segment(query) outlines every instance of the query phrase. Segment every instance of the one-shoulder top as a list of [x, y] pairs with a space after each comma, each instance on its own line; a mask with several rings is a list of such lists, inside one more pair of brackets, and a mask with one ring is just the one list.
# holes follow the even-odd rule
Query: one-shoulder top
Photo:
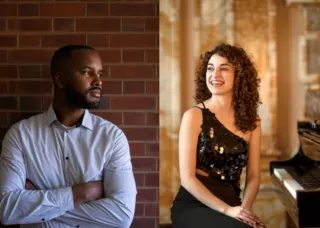
[[197, 162], [196, 167], [208, 173], [210, 178], [214, 178], [222, 182], [231, 184], [235, 188], [238, 198], [241, 191], [240, 186], [240, 177], [242, 172], [242, 168], [247, 165], [248, 155], [248, 144], [244, 139], [228, 130], [216, 117], [215, 114], [205, 107], [204, 103], [202, 103], [204, 107], [202, 108], [194, 106], [202, 110], [203, 122], [201, 126], [202, 130], [198, 137], [197, 154]]

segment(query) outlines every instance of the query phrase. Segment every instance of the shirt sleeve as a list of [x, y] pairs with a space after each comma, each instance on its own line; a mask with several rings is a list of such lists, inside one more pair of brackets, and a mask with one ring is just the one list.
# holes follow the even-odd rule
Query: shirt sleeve
[[126, 228], [130, 227], [134, 215], [137, 190], [132, 168], [129, 145], [125, 135], [121, 130], [118, 130], [116, 136], [111, 159], [108, 163], [104, 165], [104, 173], [103, 177], [105, 198], [83, 204], [78, 207], [55, 219], [61, 222], [74, 227], [95, 227], [122, 228]]
[[7, 133], [2, 143], [2, 148], [0, 156], [0, 221], [4, 224], [21, 224], [45, 222], [52, 219], [63, 215], [66, 211], [74, 208], [72, 189], [69, 187], [51, 190], [25, 190], [26, 174], [26, 170], [21, 145], [21, 139], [18, 128], [14, 125]]

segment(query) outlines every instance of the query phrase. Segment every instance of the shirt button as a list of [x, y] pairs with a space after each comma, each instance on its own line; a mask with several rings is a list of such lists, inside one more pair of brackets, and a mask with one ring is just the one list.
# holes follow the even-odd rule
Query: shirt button
[[42, 217], [42, 221], [45, 221], [44, 217], [43, 219]]
[[66, 160], [70, 159], [68, 158], [70, 157], [66, 157]]

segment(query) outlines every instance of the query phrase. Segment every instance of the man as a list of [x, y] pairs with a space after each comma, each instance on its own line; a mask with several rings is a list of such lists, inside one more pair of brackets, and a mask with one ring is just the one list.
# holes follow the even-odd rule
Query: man
[[0, 158], [0, 216], [2, 224], [24, 224], [19, 227], [91, 227], [129, 227], [133, 219], [137, 191], [133, 174], [128, 142], [124, 134], [118, 127], [107, 121], [90, 113], [87, 109], [93, 109], [98, 107], [102, 90], [102, 81], [103, 69], [102, 62], [96, 50], [88, 46], [65, 46], [55, 52], [51, 62], [51, 73], [53, 77], [54, 91], [54, 99], [48, 111], [19, 122], [11, 127], [4, 138]]

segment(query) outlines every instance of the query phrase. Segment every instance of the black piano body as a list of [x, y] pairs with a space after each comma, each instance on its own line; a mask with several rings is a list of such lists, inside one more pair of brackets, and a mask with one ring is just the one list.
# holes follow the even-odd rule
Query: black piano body
[[275, 191], [279, 197], [288, 215], [294, 223], [296, 227], [320, 227], [320, 126], [316, 121], [310, 122], [301, 121], [297, 123], [298, 133], [300, 143], [300, 147], [298, 152], [292, 159], [284, 161], [270, 161], [270, 168], [271, 178]]

